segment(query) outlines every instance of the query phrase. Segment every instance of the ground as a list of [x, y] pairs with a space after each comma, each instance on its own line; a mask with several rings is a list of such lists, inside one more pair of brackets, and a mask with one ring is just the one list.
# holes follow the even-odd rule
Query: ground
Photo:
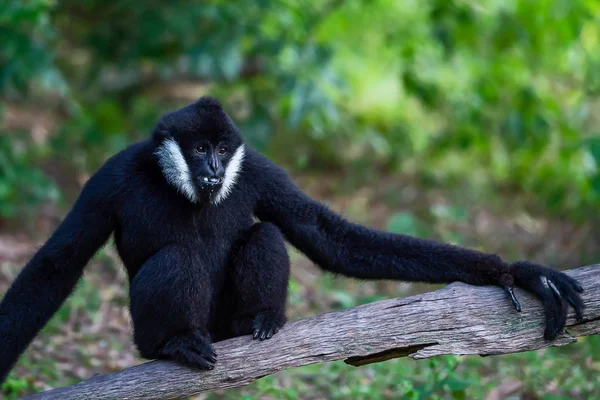
[[[356, 368], [338, 362], [295, 369], [264, 378], [244, 388], [199, 395], [197, 399], [354, 398], [475, 398], [500, 399], [511, 393], [522, 399], [551, 398], [591, 398], [600, 393], [599, 338], [589, 337], [570, 347], [499, 357], [444, 357], [420, 361], [402, 359]], [[376, 186], [364, 186], [345, 194], [324, 188], [335, 187], [335, 177], [303, 177], [295, 179], [303, 189], [354, 221], [376, 227], [438, 238], [501, 254], [509, 259], [525, 258], [566, 268], [592, 263], [600, 247], [586, 224], [572, 225], [559, 219], [544, 218], [525, 212], [518, 200], [506, 200], [502, 207], [477, 201], [457, 203], [451, 194], [433, 189], [418, 190], [409, 183], [393, 183], [393, 178]], [[126, 276], [113, 246], [109, 244], [87, 267], [85, 277], [72, 297], [30, 347], [4, 386], [4, 392], [9, 398], [74, 383], [98, 373], [115, 371], [141, 362], [132, 343], [128, 304]], [[372, 301], [435, 289], [430, 285], [417, 285], [395, 282], [360, 282], [323, 274], [309, 261], [291, 248], [293, 263], [289, 302], [289, 316], [291, 320]], [[0, 293], [4, 292], [19, 270], [55, 225], [60, 211], [49, 211], [50, 217], [39, 217], [35, 224], [35, 234], [14, 224], [0, 233]]]

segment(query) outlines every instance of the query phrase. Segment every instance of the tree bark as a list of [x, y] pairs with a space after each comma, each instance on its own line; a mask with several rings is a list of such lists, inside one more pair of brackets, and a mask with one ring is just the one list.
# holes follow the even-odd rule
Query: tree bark
[[344, 359], [346, 363], [357, 366], [403, 356], [418, 359], [446, 354], [465, 355], [473, 354], [493, 355], [535, 350], [552, 346], [562, 346], [575, 342], [577, 337], [600, 333], [600, 264], [569, 270], [568, 274], [579, 280], [585, 290], [582, 297], [586, 306], [583, 323], [576, 323], [571, 309], [566, 330], [551, 342], [543, 340], [544, 319], [541, 305], [535, 298], [521, 290], [515, 289], [524, 311], [517, 313], [503, 290], [497, 287], [477, 287], [456, 282], [436, 291], [414, 296], [381, 301], [345, 310], [323, 314], [290, 323], [271, 339], [262, 342], [253, 340], [248, 336], [236, 338], [214, 344], [219, 357], [213, 371], [195, 371], [171, 362], [153, 361], [110, 374], [96, 376], [74, 385], [37, 394], [27, 399], [59, 399], [63, 400], [90, 399], [177, 399], [203, 392], [240, 386], [285, 369], [323, 362]]

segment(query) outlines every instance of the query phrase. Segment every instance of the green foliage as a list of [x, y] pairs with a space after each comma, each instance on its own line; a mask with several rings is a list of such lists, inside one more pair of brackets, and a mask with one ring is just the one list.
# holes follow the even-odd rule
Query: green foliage
[[18, 398], [18, 394], [25, 391], [25, 390], [30, 389], [30, 384], [26, 379], [18, 378], [12, 377], [14, 376], [9, 376], [6, 380], [1, 387], [2, 392], [6, 394], [9, 399], [14, 399]]
[[[269, 398], [280, 399], [316, 398], [347, 399], [385, 399], [396, 398], [420, 400], [429, 399], [483, 399], [493, 389], [509, 380], [523, 381], [523, 388], [512, 399], [536, 398], [551, 399], [587, 399], [596, 398], [599, 392], [596, 375], [598, 370], [597, 361], [591, 362], [600, 346], [597, 335], [583, 339], [580, 347], [551, 348], [546, 350], [502, 356], [485, 357], [471, 356], [464, 357], [445, 356], [422, 360], [397, 359], [356, 368], [345, 365], [342, 361], [308, 366], [283, 372], [275, 376], [265, 377], [245, 388], [229, 390], [218, 394], [208, 394], [207, 399]], [[281, 381], [294, 383], [282, 387]]]
[[412, 214], [407, 212], [398, 212], [389, 220], [387, 228], [390, 232], [414, 236], [424, 236], [426, 228], [421, 224], [417, 221], [416, 217]]
[[54, 96], [66, 118], [57, 130], [52, 148], [77, 167], [92, 171], [109, 155], [132, 141], [146, 136], [159, 111], [190, 101], [168, 90], [183, 82], [198, 82], [196, 94], [211, 93], [222, 98], [251, 143], [292, 167], [307, 168], [341, 165], [368, 179], [381, 168], [422, 176], [432, 184], [478, 191], [506, 187], [532, 194], [537, 203], [555, 211], [571, 211], [575, 216], [600, 203], [600, 188], [596, 97], [600, 88], [600, 9], [594, 0], [545, 0], [540, 2], [489, 0], [477, 2], [431, 0], [418, 2], [370, 1], [259, 1], [240, 4], [217, 0], [196, 3], [183, 1], [130, 3], [126, 1], [8, 1], [0, 9], [0, 29], [3, 39], [0, 49], [0, 95], [19, 103], [40, 106], [44, 97]]
[[0, 136], [0, 217], [12, 217], [20, 210], [34, 205], [43, 200], [55, 200], [59, 197], [56, 188], [41, 171], [30, 164], [30, 160], [41, 156], [39, 151], [21, 140]]
[[[356, 369], [345, 364], [341, 361], [325, 364], [307, 366], [290, 371], [283, 372], [279, 378], [293, 379], [294, 385], [284, 388], [279, 386], [277, 377], [271, 376], [261, 379], [252, 385], [252, 395], [245, 395], [249, 399], [256, 399], [266, 397], [278, 399], [322, 398], [308, 394], [327, 393], [327, 399], [359, 399], [372, 400], [396, 398], [420, 400], [429, 399], [460, 399], [467, 398], [467, 389], [476, 383], [465, 380], [456, 370], [465, 361], [455, 357], [448, 356], [434, 359], [415, 362], [410, 360], [392, 360], [385, 363], [373, 364]], [[208, 399], [224, 398], [229, 399], [238, 399], [242, 390], [226, 391], [225, 396], [209, 394]]]
[[54, 66], [55, 54], [52, 41], [56, 38], [54, 27], [50, 17], [50, 11], [54, 4], [53, 0], [31, 0], [20, 2], [4, 0], [0, 8], [0, 32], [3, 38], [1, 47], [0, 68], [0, 92], [11, 97], [18, 93], [31, 94], [31, 90], [56, 90], [64, 95], [66, 88], [66, 84], [63, 80], [59, 69]]
[[[130, 143], [147, 137], [158, 115], [205, 93], [219, 96], [252, 145], [291, 168], [321, 172], [343, 167], [354, 180], [379, 183], [380, 175], [402, 174], [425, 186], [460, 189], [463, 196], [485, 193], [485, 200], [517, 193], [539, 207], [574, 217], [595, 218], [600, 201], [600, 102], [600, 3], [596, 0], [446, 0], [400, 1], [330, 0], [229, 2], [224, 0], [150, 2], [83, 0], [0, 0], [0, 218], [13, 218], [43, 201], [59, 198], [56, 184], [43, 171], [49, 158], [84, 176], [97, 168], [106, 158]], [[327, 393], [327, 398], [482, 398], [506, 378], [520, 378], [531, 393], [544, 393], [555, 398], [596, 398], [599, 388], [597, 381], [599, 342], [596, 337], [584, 339], [578, 347], [500, 357], [443, 358], [419, 361], [404, 359], [353, 369], [340, 362], [303, 368], [260, 380], [249, 388], [226, 392], [223, 398], [302, 398], [307, 393]], [[437, 206], [420, 214], [397, 213], [386, 226], [390, 231], [463, 243], [454, 228], [471, 217], [463, 206]], [[100, 304], [95, 288], [84, 282], [45, 330], [51, 332], [80, 309], [94, 313]], [[14, 109], [50, 112], [58, 122], [41, 142], [32, 139], [30, 130], [12, 124]], [[330, 276], [319, 280], [334, 309], [375, 300], [375, 295], [352, 296]], [[1, 389], [9, 398], [31, 390], [27, 382], [11, 377]], [[301, 284], [290, 282], [290, 306], [305, 304]], [[56, 374], [51, 363], [31, 363], [30, 368], [52, 378]], [[281, 379], [294, 380], [282, 389]]]

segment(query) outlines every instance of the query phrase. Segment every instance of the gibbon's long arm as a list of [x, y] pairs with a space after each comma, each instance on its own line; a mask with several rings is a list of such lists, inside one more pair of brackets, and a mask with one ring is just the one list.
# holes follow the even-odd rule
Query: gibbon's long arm
[[107, 240], [113, 230], [113, 218], [95, 197], [105, 194], [94, 188], [88, 183], [70, 212], [50, 238], [39, 250], [22, 270], [0, 303], [0, 382], [2, 382], [20, 355], [57, 310], [73, 290], [83, 271], [84, 266], [94, 254]]
[[349, 222], [323, 205], [304, 194], [291, 182], [284, 171], [266, 158], [253, 151], [247, 159], [250, 175], [259, 177], [256, 190], [258, 198], [255, 214], [259, 219], [274, 223], [282, 230], [288, 241], [325, 270], [361, 279], [386, 279], [440, 283], [459, 281], [475, 285], [499, 285], [507, 291], [516, 309], [520, 312], [520, 305], [513, 292], [513, 284], [534, 293], [544, 304], [546, 320], [545, 338], [552, 339], [565, 327], [568, 302], [575, 308], [577, 319], [582, 319], [583, 304], [578, 293], [584, 290], [575, 280], [558, 271], [525, 261], [509, 264], [497, 256], [443, 243], [373, 229]]

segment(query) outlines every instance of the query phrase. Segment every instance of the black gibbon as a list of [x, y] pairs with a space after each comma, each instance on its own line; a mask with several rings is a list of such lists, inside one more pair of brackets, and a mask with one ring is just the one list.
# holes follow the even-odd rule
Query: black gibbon
[[299, 190], [282, 169], [246, 144], [236, 126], [215, 99], [204, 97], [192, 104], [161, 116], [150, 139], [133, 145], [109, 159], [87, 182], [73, 207], [58, 228], [22, 270], [0, 303], [0, 381], [4, 379], [19, 356], [73, 290], [87, 262], [112, 234], [130, 279], [130, 309], [134, 327], [134, 340], [142, 357], [150, 359], [170, 359], [200, 369], [212, 369], [217, 358], [210, 343], [234, 336], [250, 334], [256, 339], [269, 339], [283, 326], [290, 266], [285, 241], [289, 242], [326, 271], [361, 279], [386, 279], [440, 283], [459, 281], [475, 285], [497, 285], [504, 288], [517, 311], [520, 306], [513, 292], [513, 285], [532, 293], [543, 302], [546, 320], [545, 339], [553, 339], [564, 328], [569, 302], [574, 308], [578, 319], [582, 318], [583, 303], [578, 293], [584, 291], [578, 282], [561, 272], [526, 261], [509, 263], [497, 256], [438, 242], [376, 230], [349, 222]]

